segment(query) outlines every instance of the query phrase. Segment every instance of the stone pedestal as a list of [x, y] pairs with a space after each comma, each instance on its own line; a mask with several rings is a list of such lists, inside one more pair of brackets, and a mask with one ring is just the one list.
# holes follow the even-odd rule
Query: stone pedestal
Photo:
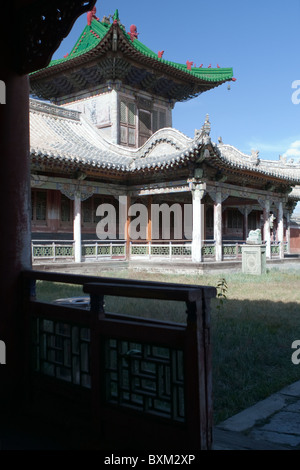
[[242, 272], [245, 274], [253, 274], [258, 275], [266, 273], [266, 245], [261, 245], [247, 244], [242, 247]]

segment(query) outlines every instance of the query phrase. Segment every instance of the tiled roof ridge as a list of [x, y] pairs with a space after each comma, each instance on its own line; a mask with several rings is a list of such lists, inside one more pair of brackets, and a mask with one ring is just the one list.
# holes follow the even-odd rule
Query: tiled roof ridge
[[[266, 175], [298, 185], [300, 181], [300, 165], [296, 164], [292, 166], [277, 162], [259, 159], [258, 152], [253, 151], [252, 155], [247, 155], [230, 145], [212, 142], [210, 136], [210, 125], [208, 115], [201, 129], [195, 132], [194, 138], [190, 138], [174, 128], [165, 128], [158, 131], [141, 147], [137, 149], [130, 149], [109, 142], [95, 126], [79, 112], [31, 99], [30, 104], [30, 111], [36, 116], [31, 121], [32, 128], [31, 143], [31, 153], [41, 160], [48, 159], [72, 165], [78, 163], [83, 166], [88, 165], [95, 168], [124, 172], [132, 172], [165, 169], [185, 165], [196, 159], [200, 162], [205, 160], [221, 167], [237, 170], [247, 170], [256, 175]], [[152, 154], [152, 150], [163, 143], [161, 153]], [[168, 144], [167, 148], [164, 144]]]
[[59, 117], [64, 118], [80, 121], [80, 117], [81, 113], [80, 111], [72, 110], [46, 102], [32, 98], [30, 98], [29, 101], [30, 110], [44, 113]]
[[[92, 51], [103, 41], [106, 36], [113, 35], [113, 31], [117, 27], [117, 32], [122, 34], [117, 34], [118, 40], [124, 41], [125, 47], [136, 51], [146, 58], [152, 59], [159, 65], [171, 67], [178, 72], [182, 72], [197, 79], [210, 82], [218, 82], [222, 83], [233, 79], [233, 73], [232, 68], [220, 68], [222, 67], [212, 68], [209, 65], [207, 68], [199, 67], [194, 67], [188, 68], [187, 64], [183, 64], [163, 59], [162, 57], [158, 57], [158, 54], [153, 51], [137, 39], [131, 40], [130, 36], [119, 22], [109, 24], [93, 19], [90, 27], [86, 25], [73, 47], [70, 54], [66, 54], [63, 58], [52, 60], [48, 66], [42, 70], [49, 71], [53, 67], [67, 63], [82, 56]], [[88, 45], [83, 49], [81, 43], [85, 44], [87, 42]], [[32, 73], [32, 77], [36, 73], [41, 72], [41, 70]]]
[[231, 145], [219, 142], [219, 144], [211, 143], [221, 161], [223, 161], [228, 166], [238, 168], [242, 170], [250, 170], [270, 176], [286, 179], [290, 179], [294, 181], [300, 181], [300, 164], [295, 164], [289, 167], [281, 161], [267, 160], [263, 160], [259, 158], [259, 150], [252, 150], [251, 155], [246, 154], [235, 147]]

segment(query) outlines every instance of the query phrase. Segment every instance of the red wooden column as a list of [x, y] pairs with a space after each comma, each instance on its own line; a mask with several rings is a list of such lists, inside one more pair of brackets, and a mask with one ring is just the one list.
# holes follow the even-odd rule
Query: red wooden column
[[0, 75], [1, 87], [0, 110], [0, 212], [2, 219], [0, 234], [0, 282], [1, 296], [0, 319], [0, 331], [1, 351], [5, 345], [6, 363], [0, 364], [0, 419], [16, 410], [22, 403], [23, 394], [24, 362], [29, 339], [24, 333], [23, 320], [22, 292], [20, 274], [23, 269], [30, 269], [31, 263], [30, 183], [29, 128], [29, 94], [28, 73], [48, 65], [53, 53], [70, 30], [77, 17], [92, 8], [97, 1], [89, 0], [82, 2], [72, 0], [54, 1], [13, 0], [1, 3], [0, 28], [0, 54], [1, 58]]
[[6, 104], [0, 104], [0, 146], [1, 150], [0, 169], [0, 212], [1, 216], [0, 245], [0, 279], [1, 297], [0, 320], [0, 340], [5, 343], [6, 351], [6, 364], [0, 365], [0, 413], [13, 411], [20, 403], [22, 392], [23, 366], [22, 361], [25, 347], [22, 328], [20, 322], [23, 313], [21, 305], [22, 295], [20, 287], [20, 272], [31, 267], [31, 250], [30, 246], [31, 234], [30, 203], [30, 171], [29, 148], [29, 97], [28, 76], [20, 76], [9, 66], [9, 58], [5, 57], [7, 44], [0, 45], [1, 61], [0, 80], [4, 81], [6, 90]]
[[147, 200], [148, 219], [147, 224], [147, 242], [151, 242], [152, 240], [152, 227], [151, 212], [152, 200], [152, 196], [150, 195]]

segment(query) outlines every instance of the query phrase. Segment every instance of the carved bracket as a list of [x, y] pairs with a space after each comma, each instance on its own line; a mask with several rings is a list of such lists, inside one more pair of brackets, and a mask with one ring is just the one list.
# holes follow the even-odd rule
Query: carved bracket
[[81, 201], [84, 201], [93, 195], [95, 191], [93, 187], [87, 187], [81, 188], [76, 185], [72, 184], [62, 184], [58, 183], [57, 185], [57, 189], [61, 191], [62, 195], [63, 194], [70, 199], [73, 200], [75, 199], [75, 196], [80, 197]]
[[226, 190], [222, 190], [214, 188], [212, 189], [208, 189], [208, 193], [213, 201], [215, 202], [222, 203], [229, 197], [230, 193], [230, 191]]

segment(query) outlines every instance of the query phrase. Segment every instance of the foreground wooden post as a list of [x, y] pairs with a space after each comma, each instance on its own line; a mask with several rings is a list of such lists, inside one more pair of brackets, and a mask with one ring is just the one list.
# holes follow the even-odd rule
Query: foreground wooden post
[[[202, 295], [196, 300], [190, 300], [186, 302], [187, 308], [187, 356], [190, 362], [185, 366], [190, 370], [194, 368], [193, 373], [188, 373], [188, 383], [186, 384], [187, 396], [187, 412], [191, 423], [191, 428], [196, 427], [200, 425], [199, 433], [201, 441], [199, 444], [201, 449], [211, 450], [212, 446], [212, 433], [213, 419], [212, 396], [212, 375], [211, 356], [210, 333], [210, 298], [202, 290]], [[193, 393], [196, 388], [198, 393]]]
[[19, 279], [21, 270], [31, 268], [30, 193], [29, 127], [29, 89], [27, 76], [18, 76], [9, 65], [4, 65], [7, 52], [7, 44], [5, 40], [0, 48], [2, 60], [0, 79], [4, 81], [6, 89], [6, 104], [0, 105], [0, 139], [1, 151], [0, 174], [0, 209], [2, 221], [2, 228], [0, 232], [0, 254], [1, 266], [0, 275], [1, 297], [0, 328], [0, 338], [6, 345], [6, 364], [0, 367], [0, 407], [1, 413], [13, 411], [20, 403], [19, 397], [22, 390], [23, 350], [25, 339], [20, 324], [22, 314], [20, 303], [22, 298]]

